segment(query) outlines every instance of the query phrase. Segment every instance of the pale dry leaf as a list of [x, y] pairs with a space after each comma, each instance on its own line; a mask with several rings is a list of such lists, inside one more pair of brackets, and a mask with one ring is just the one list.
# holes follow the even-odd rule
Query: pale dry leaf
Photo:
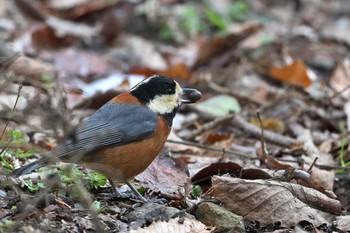
[[270, 180], [246, 180], [237, 178], [213, 176], [212, 181], [213, 187], [211, 193], [219, 200], [224, 203], [228, 209], [242, 216], [246, 220], [257, 220], [264, 224], [268, 224], [272, 222], [281, 222], [282, 226], [294, 226], [299, 222], [305, 220], [317, 226], [325, 223], [329, 224], [335, 216], [333, 214], [339, 214], [341, 210], [341, 206], [339, 201], [330, 198], [316, 190], [299, 185], [285, 182], [281, 182]]
[[165, 60], [161, 54], [158, 51], [156, 47], [154, 44], [147, 40], [143, 38], [136, 36], [126, 35], [121, 38], [121, 40], [122, 46], [127, 47], [125, 48], [130, 49], [128, 54], [135, 55], [138, 59], [138, 66], [148, 68], [162, 70], [164, 70], [168, 68], [168, 66]]
[[213, 229], [204, 225], [204, 224], [197, 220], [188, 218], [180, 219], [178, 216], [177, 218], [171, 219], [168, 222], [162, 221], [153, 222], [152, 224], [147, 227], [143, 228], [139, 228], [135, 230], [132, 230], [129, 232], [134, 233], [161, 233], [165, 232], [172, 233], [178, 233], [182, 232], [191, 233], [207, 233], [212, 232]]
[[346, 215], [348, 216], [339, 216], [336, 218], [337, 228], [338, 229], [345, 232], [345, 231], [349, 231], [350, 229], [350, 215]]
[[336, 92], [341, 94], [341, 96], [348, 99], [350, 96], [350, 88], [346, 88], [350, 86], [350, 81], [349, 77], [350, 71], [350, 61], [347, 59], [343, 60], [345, 61], [340, 62], [334, 70], [329, 82], [330, 85]]
[[[319, 186], [320, 186], [327, 190], [333, 190], [334, 181], [335, 179], [335, 175], [334, 171], [323, 170], [316, 167], [313, 167], [312, 169], [311, 178], [311, 182], [316, 185]], [[310, 166], [306, 166], [305, 170], [307, 170], [309, 167]]]
[[331, 154], [327, 153], [321, 153], [321, 151], [317, 148], [315, 144], [310, 130], [302, 127], [298, 125], [294, 124], [293, 126], [293, 130], [296, 135], [297, 133], [297, 141], [303, 143], [303, 147], [306, 152], [307, 152], [307, 156], [302, 157], [304, 161], [308, 164], [312, 164], [316, 157], [318, 158], [318, 163], [320, 164], [335, 165], [335, 162]]
[[57, 36], [60, 37], [66, 36], [68, 35], [75, 36], [79, 38], [91, 38], [98, 35], [101, 31], [102, 27], [100, 24], [95, 25], [95, 26], [64, 20], [53, 16], [49, 16], [46, 21], [46, 22], [51, 28], [55, 30]]

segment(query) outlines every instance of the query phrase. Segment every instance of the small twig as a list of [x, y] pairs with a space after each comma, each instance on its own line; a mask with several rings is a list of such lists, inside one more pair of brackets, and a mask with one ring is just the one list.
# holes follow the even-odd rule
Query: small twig
[[261, 138], [260, 136], [261, 140], [262, 151], [263, 153], [264, 159], [265, 161], [268, 156], [268, 152], [266, 146], [264, 134], [264, 130], [262, 122], [260, 115], [259, 111], [258, 113], [257, 111], [257, 115], [259, 122], [261, 130]]
[[185, 138], [188, 140], [190, 140], [201, 134], [206, 131], [208, 131], [215, 128], [219, 125], [220, 125], [226, 122], [234, 117], [234, 114], [229, 114], [229, 115], [217, 118], [216, 118], [210, 122], [209, 122], [205, 124], [200, 128], [196, 130], [193, 131], [190, 135]]
[[[212, 146], [204, 145], [197, 143], [185, 141], [177, 141], [168, 139], [167, 142], [172, 143], [186, 145], [195, 147], [208, 150], [222, 153], [223, 149], [222, 147], [216, 147]], [[251, 156], [254, 152], [254, 151], [234, 152], [236, 151], [228, 150], [226, 148], [225, 153], [240, 156], [240, 157], [254, 160], [259, 160], [259, 158]], [[350, 165], [349, 167], [345, 167], [338, 165], [329, 165], [319, 164], [315, 163], [314, 167], [315, 166], [321, 169], [331, 170], [338, 169], [350, 170]], [[296, 160], [286, 159], [280, 158], [282, 159], [278, 159], [278, 161], [285, 162], [296, 163], [300, 163], [300, 161]]]
[[10, 116], [7, 121], [0, 137], [0, 141], [1, 140], [8, 126], [8, 125], [14, 114], [15, 109], [17, 105], [20, 95], [20, 93], [22, 89], [23, 85], [21, 84], [18, 89], [17, 95], [12, 111]]
[[228, 94], [240, 99], [244, 99], [259, 106], [263, 104], [264, 103], [260, 100], [247, 95], [237, 94], [237, 92], [234, 92], [230, 89], [226, 87], [221, 86], [215, 83], [212, 79], [212, 75], [208, 73], [203, 75], [204, 79], [205, 80], [209, 88], [220, 93]]
[[222, 154], [223, 150], [226, 154], [230, 154], [238, 156], [249, 159], [256, 159], [255, 157], [249, 156], [252, 154], [249, 152], [245, 152], [243, 153], [237, 152], [230, 150], [224, 149], [221, 147], [217, 147], [205, 145], [197, 143], [185, 141], [181, 141], [169, 140], [168, 138], [167, 142], [172, 143], [181, 144], [196, 147], [212, 151], [221, 152]]
[[[249, 133], [253, 136], [257, 138], [259, 138], [261, 134], [259, 127], [257, 127], [251, 124], [244, 119], [240, 116], [239, 115], [235, 115], [232, 121], [232, 125], [237, 128], [239, 128]], [[280, 134], [270, 131], [265, 131], [264, 136], [265, 140], [269, 141], [270, 142], [281, 146], [288, 147], [297, 142], [296, 140], [290, 137], [284, 136]]]
[[54, 199], [57, 204], [61, 206], [65, 207], [69, 209], [72, 209], [72, 207], [68, 204], [62, 200], [58, 198], [56, 198]]
[[307, 172], [310, 174], [312, 173], [312, 169], [315, 165], [317, 160], [318, 160], [318, 156], [317, 158], [316, 156], [309, 168]]

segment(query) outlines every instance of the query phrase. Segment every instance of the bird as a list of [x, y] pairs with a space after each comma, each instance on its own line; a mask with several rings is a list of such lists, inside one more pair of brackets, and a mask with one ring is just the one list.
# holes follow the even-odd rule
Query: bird
[[173, 120], [179, 107], [183, 104], [187, 104], [197, 102], [202, 96], [201, 92], [195, 89], [189, 88], [182, 88], [174, 79], [161, 75], [154, 75], [143, 80], [130, 89], [129, 91], [123, 92], [110, 100], [97, 110], [88, 118], [77, 125], [69, 136], [50, 151], [42, 158], [14, 170], [9, 174], [13, 177], [18, 177], [32, 172], [37, 169], [60, 161], [77, 164], [81, 164], [88, 168], [101, 173], [106, 176], [112, 187], [114, 192], [117, 192], [114, 185], [114, 181], [124, 182], [129, 186], [132, 191], [141, 201], [146, 202], [148, 201], [132, 186], [128, 180], [141, 173], [149, 166], [159, 153], [163, 147], [171, 130]]

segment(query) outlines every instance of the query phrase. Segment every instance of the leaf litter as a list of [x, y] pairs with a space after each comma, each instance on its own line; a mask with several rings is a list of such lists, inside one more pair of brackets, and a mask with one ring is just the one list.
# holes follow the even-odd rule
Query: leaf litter
[[[74, 125], [90, 115], [113, 96], [131, 87], [135, 81], [156, 73], [164, 74], [176, 79], [183, 86], [198, 88], [204, 94], [202, 102], [182, 108], [174, 124], [171, 140], [166, 146], [168, 153], [163, 152], [146, 171], [135, 178], [135, 183], [146, 196], [166, 198], [168, 202], [155, 208], [163, 213], [170, 211], [170, 206], [187, 213], [186, 217], [170, 215], [161, 220], [142, 217], [134, 232], [161, 232], [165, 229], [176, 231], [203, 232], [222, 229], [220, 215], [207, 213], [210, 223], [195, 219], [194, 209], [207, 201], [243, 217], [244, 224], [240, 231], [304, 230], [345, 232], [349, 230], [349, 145], [348, 60], [349, 45], [344, 27], [349, 21], [343, 13], [346, 4], [341, 0], [326, 3], [322, 1], [303, 2], [291, 1], [287, 4], [275, 2], [238, 1], [234, 3], [217, 1], [202, 3], [176, 1], [160, 1], [156, 7], [146, 2], [36, 1], [1, 1], [0, 39], [1, 73], [0, 93], [1, 129], [8, 135], [8, 127], [23, 134], [27, 141], [20, 143], [7, 135], [1, 138], [1, 194], [0, 231], [47, 231], [56, 230], [64, 232], [131, 232], [132, 219], [129, 214], [134, 211], [146, 211], [145, 205], [129, 199], [111, 199], [108, 183], [99, 180], [83, 167], [62, 170], [62, 164], [35, 173], [18, 181], [6, 178], [12, 166], [18, 167], [39, 157], [70, 133]], [[12, 110], [18, 97], [18, 86], [22, 86], [17, 106]]]

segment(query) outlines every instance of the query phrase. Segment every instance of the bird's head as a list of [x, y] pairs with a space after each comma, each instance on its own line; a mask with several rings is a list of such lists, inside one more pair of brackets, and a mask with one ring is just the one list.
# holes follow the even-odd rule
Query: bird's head
[[174, 80], [165, 76], [159, 75], [154, 75], [142, 81], [130, 90], [130, 93], [138, 99], [142, 103], [150, 109], [155, 112], [162, 115], [171, 114], [175, 115], [177, 108], [183, 103], [193, 103], [197, 101], [201, 98], [201, 94], [198, 90], [189, 88], [181, 88], [179, 84]]

